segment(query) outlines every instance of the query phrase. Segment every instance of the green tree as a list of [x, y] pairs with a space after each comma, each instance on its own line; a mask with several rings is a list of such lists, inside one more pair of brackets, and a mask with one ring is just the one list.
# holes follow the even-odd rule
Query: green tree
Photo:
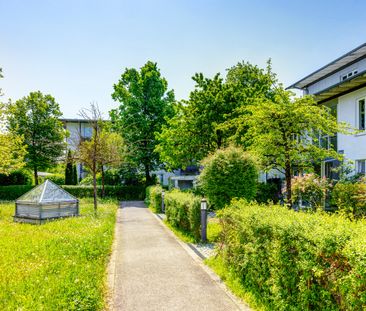
[[38, 173], [39, 169], [46, 169], [52, 166], [62, 156], [65, 146], [64, 140], [65, 136], [65, 131], [62, 124], [59, 120], [62, 114], [60, 111], [59, 106], [51, 95], [44, 95], [40, 91], [32, 92], [27, 96], [15, 102], [8, 105], [8, 130], [15, 135], [19, 135], [24, 137], [24, 142], [27, 147], [28, 152], [26, 165], [33, 170], [36, 186], [38, 183]]
[[[23, 136], [8, 132], [0, 132], [0, 173], [2, 174], [9, 175], [11, 172], [21, 168], [25, 165], [24, 158], [26, 154], [26, 146], [24, 145], [24, 141]], [[5, 122], [5, 105], [0, 103], [0, 123]]]
[[105, 184], [105, 169], [116, 168], [122, 163], [123, 157], [127, 154], [125, 150], [125, 146], [122, 138], [120, 134], [112, 132], [106, 131], [108, 130], [103, 129], [100, 135], [100, 144], [101, 142], [100, 148], [101, 152], [98, 158], [98, 164], [100, 168], [101, 172], [102, 186], [102, 197], [104, 196], [105, 192], [104, 188]]
[[267, 68], [263, 69], [246, 62], [240, 62], [227, 70], [226, 81], [217, 74], [211, 79], [204, 77], [202, 73], [196, 75], [192, 78], [195, 82], [195, 89], [190, 93], [189, 100], [183, 101], [176, 106], [176, 114], [168, 123], [158, 135], [159, 143], [156, 149], [159, 153], [162, 161], [172, 168], [184, 167], [192, 164], [196, 164], [210, 153], [218, 149], [228, 146], [230, 141], [241, 142], [241, 138], [247, 129], [242, 123], [240, 118], [247, 114], [245, 107], [254, 103], [258, 96], [270, 98], [273, 92], [272, 87], [276, 80], [275, 76], [271, 71], [271, 66], [269, 61]]
[[67, 154], [65, 172], [65, 185], [76, 185], [77, 183], [77, 178], [75, 178], [76, 168], [71, 150], [69, 149]]
[[113, 99], [120, 102], [120, 107], [110, 112], [111, 118], [116, 130], [121, 134], [129, 150], [129, 160], [137, 165], [142, 167], [145, 173], [146, 181], [148, 183], [152, 182], [150, 174], [153, 169], [159, 164], [158, 155], [154, 150], [157, 143], [155, 137], [155, 133], [161, 131], [161, 127], [166, 123], [166, 118], [172, 117], [173, 111], [174, 94], [172, 90], [168, 92], [168, 85], [166, 79], [162, 77], [156, 63], [149, 61], [139, 71], [133, 68], [125, 70], [117, 84], [114, 85]]
[[[24, 157], [26, 154], [26, 147], [23, 143], [24, 141], [23, 136], [8, 132], [3, 128], [7, 121], [6, 106], [0, 102], [0, 160], [0, 173], [2, 174], [9, 175], [13, 171], [21, 168], [25, 165], [24, 161]], [[0, 79], [3, 78], [2, 72], [2, 68], [0, 68]], [[0, 87], [0, 96], [2, 96], [2, 91]]]
[[277, 169], [281, 171], [285, 174], [286, 184], [286, 193], [289, 206], [292, 206], [291, 179], [295, 169], [300, 171], [307, 170], [312, 170], [314, 162], [318, 162], [327, 157], [332, 157], [336, 159], [341, 159], [341, 155], [336, 152], [333, 148], [323, 148], [319, 140], [320, 136], [328, 135], [332, 136], [336, 133], [341, 133], [346, 134], [350, 132], [349, 127], [343, 123], [338, 123], [336, 119], [324, 105], [318, 105], [312, 97], [308, 96], [293, 99], [293, 94], [278, 87], [273, 99], [263, 98], [259, 98], [255, 104], [247, 106], [248, 113], [242, 123], [246, 125], [248, 129], [245, 139], [249, 144], [248, 149], [255, 153], [262, 161], [264, 170]]

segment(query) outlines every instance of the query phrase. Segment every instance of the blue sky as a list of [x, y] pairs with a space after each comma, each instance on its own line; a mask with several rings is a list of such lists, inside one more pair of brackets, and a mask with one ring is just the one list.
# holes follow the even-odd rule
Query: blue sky
[[288, 85], [366, 41], [366, 22], [360, 13], [366, 11], [366, 1], [337, 1], [325, 0], [311, 1], [289, 0], [263, 1], [215, 0], [95, 1], [67, 0], [53, 1], [0, 0], [0, 65], [3, 69], [4, 77], [0, 82], [6, 98], [18, 99], [36, 90], [53, 95], [60, 105], [65, 117], [77, 117], [79, 110], [93, 101], [97, 102], [106, 117], [110, 109], [117, 107], [110, 95], [120, 75], [126, 67], [140, 67], [148, 60], [155, 61], [168, 81], [169, 87], [174, 89], [178, 99], [187, 98], [194, 85], [191, 78], [195, 72], [202, 72], [207, 76], [212, 76], [217, 72], [225, 73], [225, 69], [234, 65], [239, 61], [244, 60], [263, 67], [268, 58], [272, 58], [273, 68], [281, 82]]

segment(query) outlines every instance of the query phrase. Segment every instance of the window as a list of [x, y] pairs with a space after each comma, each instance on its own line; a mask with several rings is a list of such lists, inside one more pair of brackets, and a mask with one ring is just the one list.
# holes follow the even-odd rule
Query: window
[[356, 173], [365, 175], [366, 171], [366, 160], [362, 159], [364, 160], [357, 160], [356, 163]]
[[358, 123], [358, 127], [360, 130], [364, 130], [366, 129], [365, 124], [365, 99], [361, 99], [359, 100], [358, 101], [358, 112], [359, 118]]
[[341, 81], [344, 81], [350, 78], [358, 73], [358, 70], [354, 70], [352, 71], [347, 73], [343, 75], [341, 75]]

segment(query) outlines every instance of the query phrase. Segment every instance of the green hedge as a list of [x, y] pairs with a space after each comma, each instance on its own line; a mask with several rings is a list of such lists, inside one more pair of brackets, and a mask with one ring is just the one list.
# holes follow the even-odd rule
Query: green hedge
[[162, 187], [158, 185], [154, 186], [150, 186], [146, 188], [146, 197], [145, 202], [148, 207], [154, 212], [156, 213], [160, 213], [162, 212], [161, 208], [162, 204]]
[[[105, 197], [111, 197], [116, 198], [120, 200], [143, 200], [145, 196], [145, 186], [105, 186]], [[22, 195], [33, 188], [33, 186], [28, 185], [19, 186], [0, 186], [0, 200], [15, 200]], [[78, 198], [93, 197], [93, 186], [82, 186], [64, 185], [63, 188], [71, 194]], [[101, 196], [101, 186], [98, 186], [98, 195]]]
[[165, 203], [165, 211], [167, 220], [172, 226], [192, 235], [198, 241], [200, 237], [200, 198], [190, 193], [182, 192], [178, 190], [174, 190], [166, 193], [164, 201]]
[[268, 306], [269, 310], [366, 310], [366, 220], [354, 222], [335, 214], [296, 212], [277, 205], [269, 206], [239, 200], [234, 202], [221, 212], [222, 231], [221, 238], [224, 246], [220, 253], [225, 265], [239, 277], [245, 289], [253, 294]]

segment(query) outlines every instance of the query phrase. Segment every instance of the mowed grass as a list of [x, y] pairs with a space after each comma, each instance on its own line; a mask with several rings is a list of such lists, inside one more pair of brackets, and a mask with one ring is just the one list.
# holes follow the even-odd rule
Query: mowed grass
[[14, 203], [0, 203], [0, 310], [102, 310], [106, 304], [106, 269], [111, 249], [115, 222], [116, 212], [118, 205], [116, 201], [106, 201], [98, 205], [98, 217], [93, 216], [92, 201], [85, 199], [80, 202], [81, 216], [49, 222], [43, 225], [35, 225], [14, 223], [11, 216], [14, 212]]

